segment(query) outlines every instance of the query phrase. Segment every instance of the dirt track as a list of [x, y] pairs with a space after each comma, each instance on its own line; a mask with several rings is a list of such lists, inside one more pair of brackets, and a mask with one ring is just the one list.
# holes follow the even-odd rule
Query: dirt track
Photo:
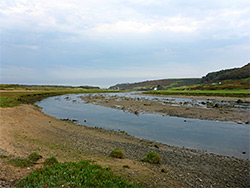
[[[249, 161], [206, 153], [199, 151], [175, 147], [139, 139], [123, 133], [96, 128], [90, 128], [85, 126], [81, 126], [68, 122], [62, 121], [48, 115], [41, 113], [40, 110], [30, 105], [23, 105], [13, 108], [1, 108], [0, 129], [0, 150], [7, 155], [26, 157], [32, 152], [39, 152], [45, 158], [51, 156], [55, 156], [61, 161], [76, 161], [82, 159], [95, 161], [99, 164], [109, 167], [117, 173], [122, 174], [136, 182], [142, 182], [148, 187], [152, 186], [161, 187], [211, 187], [249, 187]], [[24, 176], [34, 168], [38, 168], [39, 164], [29, 169], [24, 169], [14, 168], [6, 164], [6, 160], [1, 158], [0, 163], [1, 167], [0, 176], [1, 181], [7, 186]], [[153, 151], [158, 153], [162, 156], [162, 161], [160, 165], [151, 165], [140, 161], [148, 151]], [[126, 159], [113, 159], [108, 156], [113, 148], [121, 148], [126, 155]], [[124, 169], [122, 165], [129, 165], [130, 169]], [[161, 172], [162, 168], [167, 171]]]

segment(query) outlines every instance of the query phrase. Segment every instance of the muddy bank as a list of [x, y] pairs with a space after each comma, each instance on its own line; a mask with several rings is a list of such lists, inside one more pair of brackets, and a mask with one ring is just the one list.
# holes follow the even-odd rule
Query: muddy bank
[[[141, 113], [155, 113], [168, 116], [172, 116], [188, 118], [201, 119], [205, 120], [226, 121], [230, 121], [240, 123], [244, 123], [248, 124], [250, 121], [249, 110], [236, 109], [230, 108], [226, 106], [219, 103], [221, 101], [226, 99], [217, 97], [212, 99], [214, 100], [219, 99], [218, 103], [214, 102], [213, 103], [209, 102], [204, 102], [205, 108], [198, 105], [186, 102], [176, 104], [169, 100], [152, 100], [144, 98], [134, 97], [134, 98], [122, 96], [98, 95], [86, 95], [78, 97], [87, 103], [91, 103], [129, 112], [139, 115]], [[242, 102], [249, 102], [247, 101], [239, 101]], [[226, 100], [232, 100], [231, 98]]]
[[[0, 148], [9, 155], [26, 157], [32, 152], [38, 152], [45, 158], [51, 156], [56, 156], [61, 162], [84, 159], [92, 160], [99, 164], [109, 167], [117, 173], [125, 176], [136, 182], [142, 182], [146, 187], [150, 187], [154, 186], [159, 187], [249, 187], [249, 161], [230, 157], [211, 154], [201, 151], [170, 146], [163, 144], [136, 138], [123, 132], [117, 132], [100, 128], [92, 128], [75, 124], [67, 121], [62, 121], [48, 115], [42, 113], [36, 108], [30, 105], [22, 105], [14, 108], [1, 108], [0, 133]], [[148, 151], [158, 152], [162, 158], [161, 165], [152, 165], [139, 161], [145, 156]], [[20, 173], [23, 169], [11, 169], [12, 175], [8, 175], [1, 171], [0, 175], [6, 184], [21, 177]], [[113, 159], [108, 156], [113, 148], [121, 148], [126, 155], [126, 159]], [[12, 168], [4, 163], [4, 160], [0, 160], [1, 169], [8, 169]], [[128, 165], [130, 169], [124, 169], [123, 165]], [[27, 170], [31, 169], [24, 169], [25, 175]]]

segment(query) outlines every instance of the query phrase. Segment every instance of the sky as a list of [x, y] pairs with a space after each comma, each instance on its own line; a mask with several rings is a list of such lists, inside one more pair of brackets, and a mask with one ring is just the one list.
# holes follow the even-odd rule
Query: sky
[[47, 84], [70, 85], [89, 85], [107, 87], [120, 83], [134, 82], [157, 79], [174, 78], [200, 78], [209, 72], [229, 68], [240, 67], [250, 62], [250, 0], [244, 0], [118, 0], [51, 0], [47, 1], [37, 0], [0, 0], [0, 82], [7, 84]]

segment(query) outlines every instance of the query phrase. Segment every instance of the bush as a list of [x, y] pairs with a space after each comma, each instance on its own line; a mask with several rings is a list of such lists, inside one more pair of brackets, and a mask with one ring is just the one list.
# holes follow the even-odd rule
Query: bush
[[9, 157], [5, 155], [0, 155], [0, 158], [3, 159], [7, 159]]
[[57, 161], [56, 157], [52, 157], [45, 159], [44, 163], [45, 167], [47, 165], [52, 165], [58, 163], [58, 159]]
[[101, 165], [91, 164], [87, 161], [80, 161], [78, 162], [71, 162], [59, 163], [52, 165], [44, 167], [35, 171], [26, 177], [21, 180], [17, 183], [17, 187], [112, 187], [110, 188], [117, 187], [141, 187], [119, 176], [114, 175], [114, 173], [100, 166]]
[[38, 161], [38, 160], [42, 158], [42, 156], [35, 152], [33, 153], [28, 156], [28, 160], [29, 160], [34, 163]]
[[148, 162], [152, 164], [160, 164], [161, 158], [159, 154], [152, 152], [148, 152], [147, 156], [143, 159], [141, 160], [144, 162]]
[[127, 169], [131, 168], [127, 165], [123, 165], [123, 168], [129, 168]]
[[109, 155], [114, 158], [118, 158], [122, 159], [125, 158], [125, 155], [122, 151], [122, 150], [115, 148], [117, 149], [112, 150], [111, 154]]
[[32, 166], [33, 164], [30, 160], [23, 158], [14, 158], [16, 159], [11, 159], [7, 161], [7, 164], [10, 164], [17, 167], [23, 167], [21, 168]]

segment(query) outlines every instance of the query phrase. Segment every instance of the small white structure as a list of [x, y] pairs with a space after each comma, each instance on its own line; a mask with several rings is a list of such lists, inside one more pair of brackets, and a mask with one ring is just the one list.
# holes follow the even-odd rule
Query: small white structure
[[156, 86], [153, 90], [155, 91], [158, 90]]

